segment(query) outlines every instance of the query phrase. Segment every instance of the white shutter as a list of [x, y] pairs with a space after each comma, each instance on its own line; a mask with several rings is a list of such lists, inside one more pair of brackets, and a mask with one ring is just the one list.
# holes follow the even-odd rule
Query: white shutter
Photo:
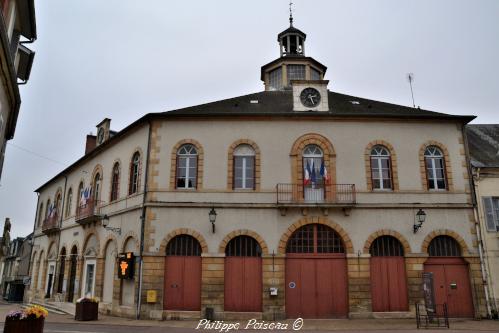
[[494, 210], [493, 209], [493, 202], [492, 197], [483, 197], [482, 199], [483, 201], [485, 218], [486, 220], [487, 230], [490, 231], [497, 231], [496, 227]]

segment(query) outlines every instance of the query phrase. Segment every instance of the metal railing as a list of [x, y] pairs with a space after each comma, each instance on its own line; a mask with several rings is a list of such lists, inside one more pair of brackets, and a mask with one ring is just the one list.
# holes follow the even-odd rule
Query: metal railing
[[57, 212], [54, 212], [43, 221], [42, 226], [42, 232], [48, 232], [53, 231], [57, 229], [59, 229], [59, 216]]
[[76, 214], [75, 218], [76, 222], [83, 222], [86, 220], [94, 218], [99, 216], [100, 212], [101, 201], [92, 199], [90, 199], [83, 203], [80, 203], [76, 210]]
[[427, 328], [449, 328], [449, 321], [447, 307], [447, 303], [439, 304], [435, 304], [435, 308], [433, 309], [426, 308], [425, 304], [417, 303], [416, 306], [416, 320], [417, 328]]
[[277, 204], [322, 204], [345, 205], [351, 205], [356, 203], [356, 193], [354, 184], [283, 184], [281, 183], [276, 185], [277, 199]]

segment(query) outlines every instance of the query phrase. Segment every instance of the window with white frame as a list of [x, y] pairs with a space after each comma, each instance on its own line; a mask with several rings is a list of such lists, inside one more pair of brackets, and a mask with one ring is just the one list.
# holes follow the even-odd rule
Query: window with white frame
[[233, 154], [234, 158], [234, 166], [233, 175], [234, 179], [233, 183], [234, 189], [255, 189], [255, 150], [249, 145], [243, 144], [236, 147]]
[[428, 189], [435, 190], [445, 190], [447, 187], [447, 183], [445, 173], [445, 167], [444, 156], [442, 152], [438, 147], [434, 146], [430, 146], [426, 148], [424, 155], [427, 179], [427, 183]]
[[387, 148], [383, 146], [377, 145], [372, 148], [371, 153], [371, 170], [372, 188], [378, 190], [391, 190], [392, 188], [391, 156]]
[[92, 261], [87, 263], [85, 267], [85, 277], [84, 292], [83, 296], [86, 297], [93, 297], [94, 293], [95, 268], [95, 263], [92, 259]]
[[195, 189], [197, 186], [197, 166], [198, 154], [195, 146], [189, 144], [181, 146], [177, 152], [177, 159], [176, 182], [176, 188], [181, 189]]
[[130, 195], [138, 192], [139, 173], [140, 163], [140, 156], [139, 152], [134, 153], [134, 154], [132, 158], [130, 170], [129, 194]]
[[72, 188], [71, 187], [68, 191], [66, 199], [66, 208], [65, 217], [69, 217], [71, 213], [72, 208], [72, 204], [73, 198]]
[[499, 231], [499, 197], [482, 197], [485, 219], [486, 220], [487, 230], [491, 232], [495, 232]]

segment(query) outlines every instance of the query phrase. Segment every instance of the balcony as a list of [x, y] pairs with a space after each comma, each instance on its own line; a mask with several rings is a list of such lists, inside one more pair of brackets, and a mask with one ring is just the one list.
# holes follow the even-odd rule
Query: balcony
[[76, 212], [75, 221], [80, 224], [83, 225], [97, 221], [101, 219], [100, 212], [100, 207], [102, 203], [101, 201], [92, 199], [88, 199], [85, 203], [81, 203], [77, 208]]
[[277, 194], [277, 205], [281, 207], [350, 207], [356, 204], [356, 193], [354, 184], [317, 184], [313, 185], [291, 184], [277, 184], [276, 188]]
[[57, 212], [55, 211], [43, 221], [42, 226], [42, 232], [46, 234], [48, 234], [59, 231], [60, 230], [59, 221], [59, 216]]

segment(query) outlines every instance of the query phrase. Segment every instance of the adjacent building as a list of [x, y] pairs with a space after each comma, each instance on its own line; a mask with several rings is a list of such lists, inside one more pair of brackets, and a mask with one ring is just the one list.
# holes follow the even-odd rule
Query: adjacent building
[[5, 265], [2, 278], [2, 293], [4, 299], [10, 302], [23, 302], [25, 285], [29, 283], [29, 266], [31, 251], [32, 233], [28, 237], [19, 237], [12, 240], [9, 245], [8, 254], [5, 258]]
[[2, 170], [6, 146], [7, 141], [13, 138], [15, 133], [16, 125], [21, 103], [21, 98], [18, 86], [26, 83], [29, 78], [34, 57], [34, 52], [29, 49], [26, 45], [36, 40], [36, 24], [35, 17], [34, 0], [0, 0], [0, 78], [1, 82], [0, 87], [0, 178]]
[[110, 118], [97, 124], [97, 135], [87, 137], [85, 155], [37, 189], [39, 196], [31, 261], [30, 299], [63, 299], [70, 303], [83, 296], [99, 297], [101, 311], [117, 315], [147, 318], [292, 318], [397, 317], [414, 315], [415, 302], [422, 302], [422, 272], [433, 272], [436, 303], [447, 303], [451, 317], [478, 317], [487, 314], [463, 128], [474, 116], [458, 116], [376, 101], [330, 91], [325, 65], [305, 54], [306, 35], [291, 23], [278, 37], [280, 57], [260, 68], [265, 91], [168, 112], [147, 114], [117, 133], [112, 131]]
[[495, 124], [479, 125], [467, 125], [467, 135], [476, 199], [478, 220], [480, 221], [479, 227], [483, 254], [483, 269], [486, 277], [487, 285], [486, 289], [492, 310], [495, 310], [496, 315], [499, 308], [499, 125]]

